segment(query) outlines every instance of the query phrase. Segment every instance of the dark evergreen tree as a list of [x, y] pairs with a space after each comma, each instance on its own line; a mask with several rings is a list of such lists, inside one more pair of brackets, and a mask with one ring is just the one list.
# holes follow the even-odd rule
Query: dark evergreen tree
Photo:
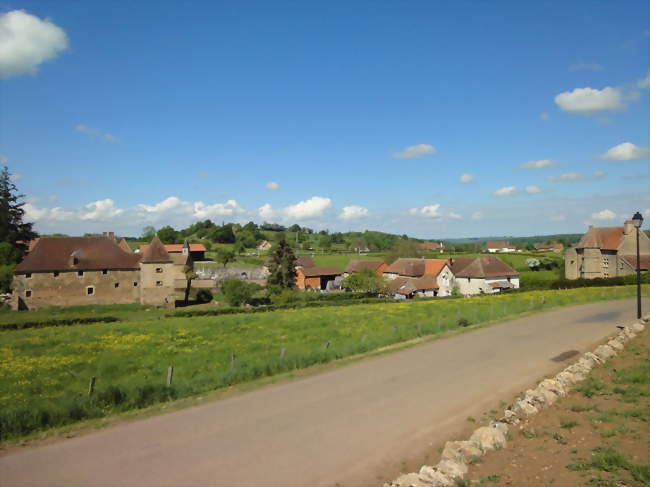
[[11, 178], [8, 168], [5, 166], [0, 174], [0, 242], [7, 242], [16, 247], [16, 241], [22, 241], [26, 243], [38, 236], [33, 229], [33, 223], [25, 223], [23, 219], [25, 211], [23, 210], [24, 202], [21, 201], [24, 195], [17, 193], [17, 189]]
[[292, 249], [285, 239], [281, 239], [278, 243], [276, 247], [271, 254], [269, 266], [269, 270], [270, 274], [267, 281], [269, 286], [282, 289], [290, 289], [295, 287], [296, 283], [296, 273], [295, 269], [296, 263], [296, 258]]

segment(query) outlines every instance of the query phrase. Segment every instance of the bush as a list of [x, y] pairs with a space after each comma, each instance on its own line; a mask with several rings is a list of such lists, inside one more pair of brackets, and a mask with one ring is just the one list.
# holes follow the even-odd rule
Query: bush
[[199, 303], [207, 303], [213, 300], [213, 296], [212, 292], [208, 289], [202, 288], [197, 291], [196, 296], [196, 301]]
[[459, 318], [457, 322], [457, 325], [460, 327], [467, 327], [471, 325], [471, 322], [465, 318]]
[[31, 321], [12, 323], [4, 323], [0, 324], [0, 331], [11, 330], [57, 326], [67, 326], [83, 324], [108, 323], [120, 321], [118, 318], [109, 316], [104, 317], [68, 319], [55, 319], [39, 321]]
[[246, 304], [250, 304], [254, 294], [260, 288], [257, 284], [248, 282], [233, 278], [226, 278], [221, 284], [221, 290], [225, 297], [229, 305], [237, 307]]

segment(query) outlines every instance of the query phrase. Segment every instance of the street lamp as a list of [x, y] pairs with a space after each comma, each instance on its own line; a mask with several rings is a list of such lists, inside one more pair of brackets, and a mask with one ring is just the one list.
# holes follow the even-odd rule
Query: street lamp
[[632, 218], [633, 223], [636, 228], [636, 262], [637, 284], [637, 319], [641, 319], [642, 314], [641, 309], [641, 289], [640, 266], [640, 254], [639, 237], [640, 229], [642, 225], [643, 221], [643, 217], [640, 212], [636, 212]]

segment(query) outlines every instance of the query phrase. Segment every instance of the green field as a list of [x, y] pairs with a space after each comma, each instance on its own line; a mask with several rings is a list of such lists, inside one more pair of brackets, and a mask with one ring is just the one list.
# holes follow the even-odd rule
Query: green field
[[[88, 418], [108, 416], [125, 410], [145, 407], [158, 402], [192, 395], [373, 350], [420, 336], [456, 330], [464, 324], [476, 325], [547, 308], [600, 300], [632, 297], [636, 291], [633, 286], [607, 288], [588, 288], [560, 291], [544, 291], [454, 299], [449, 299], [278, 311], [265, 313], [193, 318], [173, 318], [9, 331], [2, 332], [0, 351], [0, 441], [20, 437], [39, 430], [71, 423]], [[174, 383], [169, 389], [165, 386], [167, 366], [174, 366]], [[88, 400], [87, 390], [90, 377], [96, 377], [96, 393]], [[648, 295], [650, 286], [644, 286], [644, 294]]]

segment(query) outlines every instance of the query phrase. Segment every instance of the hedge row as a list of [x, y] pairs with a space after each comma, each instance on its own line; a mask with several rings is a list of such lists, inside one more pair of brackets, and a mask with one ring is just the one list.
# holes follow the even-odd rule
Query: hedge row
[[0, 324], [0, 331], [15, 330], [30, 328], [35, 328], [61, 326], [66, 326], [82, 324], [101, 323], [107, 323], [120, 321], [120, 319], [112, 316], [106, 316], [104, 317], [78, 318], [62, 319], [56, 319], [37, 321], [30, 321], [18, 323], [10, 323]]
[[[617, 286], [636, 284], [636, 274], [631, 275], [606, 278], [582, 279], [569, 280], [567, 279], [560, 279], [550, 282], [550, 289], [564, 289], [586, 287], [594, 287]], [[650, 284], [650, 272], [645, 272], [641, 274], [641, 284]]]

